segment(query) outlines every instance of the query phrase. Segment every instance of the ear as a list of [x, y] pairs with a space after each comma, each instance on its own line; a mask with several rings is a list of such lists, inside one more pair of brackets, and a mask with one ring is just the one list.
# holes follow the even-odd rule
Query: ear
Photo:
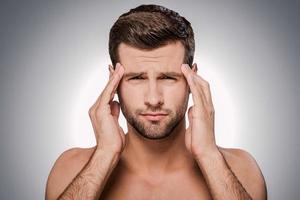
[[192, 66], [192, 71], [196, 73], [197, 73], [198, 69], [197, 64], [195, 62]]
[[114, 70], [113, 66], [109, 64], [108, 69], [109, 67], [109, 79], [111, 77], [114, 72]]

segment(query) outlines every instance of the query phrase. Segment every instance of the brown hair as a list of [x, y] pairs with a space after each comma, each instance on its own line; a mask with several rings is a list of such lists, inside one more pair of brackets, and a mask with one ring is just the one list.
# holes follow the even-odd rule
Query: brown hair
[[185, 48], [184, 63], [187, 63], [192, 66], [195, 48], [194, 35], [190, 22], [176, 12], [159, 5], [142, 5], [132, 9], [128, 12], [121, 15], [111, 28], [109, 36], [109, 54], [114, 67], [119, 60], [118, 46], [122, 43], [141, 49], [151, 50], [165, 45], [171, 42], [180, 41]]

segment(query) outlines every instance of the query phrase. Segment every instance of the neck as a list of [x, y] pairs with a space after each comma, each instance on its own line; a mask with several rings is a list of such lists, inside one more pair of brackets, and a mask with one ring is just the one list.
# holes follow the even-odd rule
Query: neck
[[180, 169], [189, 168], [194, 166], [194, 160], [186, 148], [185, 143], [185, 118], [177, 125], [177, 126], [170, 135], [166, 138], [158, 140], [154, 140], [143, 138], [135, 132], [130, 128], [128, 128], [128, 132], [126, 135], [126, 144], [122, 158], [127, 168], [132, 172], [150, 176], [154, 174], [163, 174], [173, 172]]

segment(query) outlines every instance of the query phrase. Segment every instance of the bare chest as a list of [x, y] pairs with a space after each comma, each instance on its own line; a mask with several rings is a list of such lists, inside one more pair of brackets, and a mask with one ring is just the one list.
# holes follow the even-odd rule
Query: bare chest
[[168, 199], [177, 200], [185, 200], [183, 199], [192, 200], [202, 200], [211, 199], [208, 189], [204, 180], [196, 176], [185, 176], [180, 174], [175, 176], [167, 176], [160, 178], [156, 181], [147, 182], [139, 177], [117, 176], [116, 175], [110, 179], [105, 187], [100, 199], [103, 200], [116, 200], [120, 199], [125, 200], [170, 200]]

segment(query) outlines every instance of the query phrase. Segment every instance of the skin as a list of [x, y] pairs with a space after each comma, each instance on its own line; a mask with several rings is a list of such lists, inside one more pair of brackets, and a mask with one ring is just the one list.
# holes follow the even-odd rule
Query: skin
[[[197, 64], [190, 67], [183, 63], [184, 53], [184, 46], [179, 42], [175, 42], [162, 47], [148, 51], [143, 51], [121, 43], [119, 49], [120, 62], [115, 69], [110, 65], [110, 79], [107, 85], [95, 103], [89, 111], [97, 143], [95, 147], [86, 149], [78, 148], [71, 149], [63, 153], [56, 161], [49, 175], [46, 190], [46, 199], [74, 199], [78, 198], [89, 199], [266, 199], [266, 188], [263, 176], [254, 158], [244, 150], [223, 148], [217, 146], [215, 142], [214, 123], [214, 110], [209, 85], [207, 81], [197, 74]], [[127, 120], [128, 133], [126, 135], [118, 123], [120, 108]], [[189, 93], [192, 97], [194, 105], [188, 109], [189, 126], [187, 128], [184, 115], [187, 108]], [[161, 119], [155, 121], [143, 114], [161, 112], [165, 114]], [[115, 93], [117, 93], [121, 103], [112, 100]]]

